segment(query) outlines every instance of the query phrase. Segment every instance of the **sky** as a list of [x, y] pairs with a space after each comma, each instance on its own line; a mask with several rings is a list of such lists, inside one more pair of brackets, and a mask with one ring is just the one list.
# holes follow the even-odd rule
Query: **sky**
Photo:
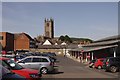
[[52, 17], [54, 20], [54, 26], [55, 36], [58, 37], [62, 35], [67, 35], [71, 37], [84, 38], [89, 38], [93, 40], [98, 40], [107, 37], [115, 35], [119, 34], [118, 33], [118, 3], [116, 2], [3, 2], [2, 5], [2, 31], [7, 32], [5, 31], [15, 33], [24, 32], [28, 33], [31, 37], [35, 37], [39, 35], [43, 35], [44, 33], [44, 19], [47, 18], [49, 18], [48, 19]]

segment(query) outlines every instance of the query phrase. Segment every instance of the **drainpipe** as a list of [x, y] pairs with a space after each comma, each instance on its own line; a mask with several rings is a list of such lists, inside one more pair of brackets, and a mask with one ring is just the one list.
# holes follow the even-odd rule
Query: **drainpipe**
[[88, 61], [87, 58], [87, 52], [86, 55], [86, 63]]
[[114, 48], [114, 57], [116, 57], [116, 52]]
[[93, 52], [91, 53], [92, 55], [92, 61], [93, 59]]

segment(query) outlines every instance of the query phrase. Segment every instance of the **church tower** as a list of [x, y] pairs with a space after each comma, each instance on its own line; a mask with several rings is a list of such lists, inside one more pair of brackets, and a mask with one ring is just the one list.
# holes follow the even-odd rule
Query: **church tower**
[[54, 38], [54, 21], [51, 17], [50, 19], [45, 19], [45, 26], [44, 24], [45, 32], [45, 36], [46, 38], [50, 38], [50, 39]]

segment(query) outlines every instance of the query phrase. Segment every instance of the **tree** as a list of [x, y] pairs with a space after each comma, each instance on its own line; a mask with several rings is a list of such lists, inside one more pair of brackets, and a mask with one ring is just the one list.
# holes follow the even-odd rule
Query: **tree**
[[65, 37], [63, 35], [59, 37], [59, 40], [64, 41], [65, 39]]
[[63, 35], [59, 37], [59, 40], [69, 43], [73, 43], [72, 42], [71, 38], [67, 35], [63, 36]]
[[67, 35], [65, 35], [65, 42], [72, 43], [72, 42], [71, 38]]

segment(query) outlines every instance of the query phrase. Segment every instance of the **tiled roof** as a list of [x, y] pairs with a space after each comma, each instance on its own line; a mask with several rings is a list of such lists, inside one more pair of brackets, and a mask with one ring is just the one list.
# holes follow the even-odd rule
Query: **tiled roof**
[[108, 37], [95, 41], [93, 42], [98, 42], [107, 41], [120, 39], [120, 35], [114, 35], [116, 36], [112, 36]]
[[109, 45], [118, 44], [119, 41], [120, 43], [120, 40], [112, 40], [108, 41], [105, 41], [101, 42], [93, 43], [86, 45], [82, 46], [84, 47], [84, 46], [86, 47], [89, 46], [87, 47], [92, 46], [103, 46], [107, 45], [105, 46]]
[[59, 49], [66, 48], [68, 46], [60, 45], [39, 45], [38, 48], [41, 49]]
[[28, 34], [24, 33], [14, 33], [14, 39], [16, 39], [20, 36], [23, 35], [27, 36], [30, 40], [33, 40]]
[[73, 51], [80, 51], [87, 52], [99, 50], [104, 49], [117, 47], [119, 45], [110, 45], [108, 46], [103, 46], [91, 47], [85, 47], [74, 49], [70, 50]]

